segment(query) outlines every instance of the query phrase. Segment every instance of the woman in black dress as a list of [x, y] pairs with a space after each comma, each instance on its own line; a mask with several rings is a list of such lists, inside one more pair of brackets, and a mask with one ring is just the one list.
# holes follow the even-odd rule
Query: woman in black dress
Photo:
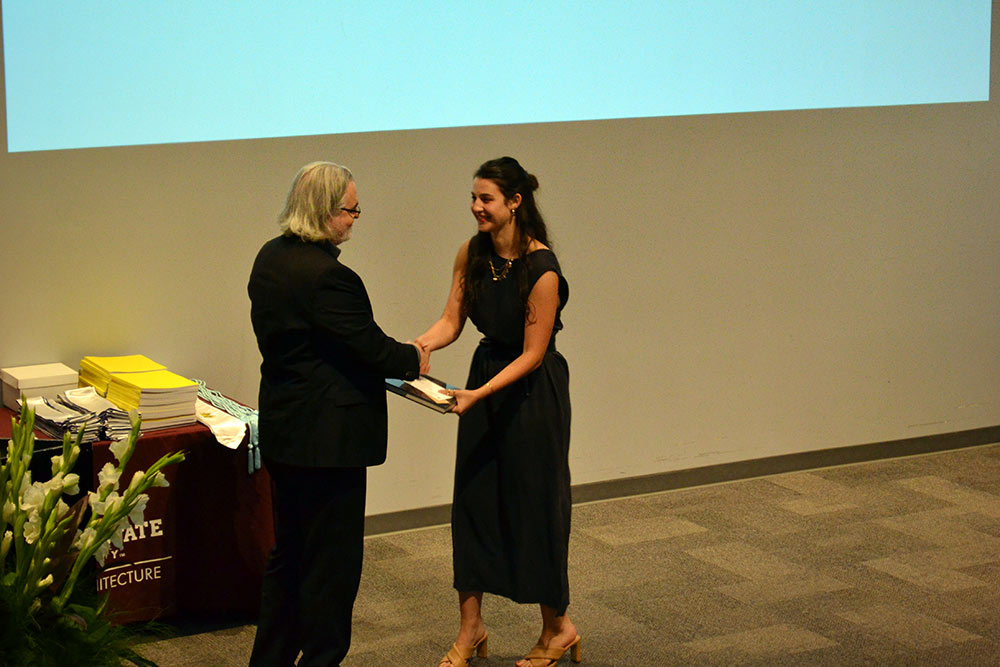
[[487, 633], [481, 612], [483, 591], [524, 603], [539, 603], [543, 626], [538, 642], [519, 667], [541, 667], [554, 664], [568, 649], [576, 662], [580, 657], [580, 638], [566, 611], [569, 602], [567, 564], [570, 523], [570, 484], [568, 460], [570, 413], [567, 361], [556, 351], [555, 334], [562, 328], [560, 313], [568, 297], [568, 287], [548, 243], [546, 227], [533, 198], [539, 182], [512, 158], [504, 157], [484, 163], [474, 175], [471, 209], [477, 223], [477, 234], [460, 247], [454, 264], [451, 291], [442, 317], [415, 341], [428, 352], [445, 347], [458, 337], [468, 316], [484, 336], [473, 357], [466, 389], [456, 390], [454, 412], [460, 415], [452, 516], [454, 584], [459, 593], [461, 624], [457, 641], [440, 663], [442, 667], [463, 667], [474, 653], [485, 658]]

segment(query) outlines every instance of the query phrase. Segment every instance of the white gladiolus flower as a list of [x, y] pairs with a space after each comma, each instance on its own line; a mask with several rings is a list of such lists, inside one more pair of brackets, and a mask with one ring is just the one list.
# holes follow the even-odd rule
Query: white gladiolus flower
[[137, 502], [134, 508], [128, 516], [129, 520], [133, 525], [138, 526], [142, 524], [144, 520], [144, 511], [149, 499], [148, 495], [144, 494], [140, 494], [137, 499]]
[[47, 482], [41, 483], [41, 487], [47, 493], [54, 491], [57, 494], [61, 493], [64, 485], [64, 473], [58, 472], [49, 480]]
[[70, 495], [75, 495], [80, 493], [79, 482], [79, 475], [75, 473], [70, 473], [65, 475], [63, 482], [63, 493]]
[[51, 458], [52, 472], [53, 476], [60, 471], [62, 467], [63, 463], [63, 455], [56, 455]]
[[13, 533], [11, 530], [7, 530], [4, 535], [0, 543], [0, 561], [5, 559], [13, 541]]
[[38, 590], [40, 591], [52, 584], [54, 580], [53, 575], [50, 573], [44, 578], [38, 582]]
[[103, 566], [107, 556], [110, 549], [110, 544], [106, 541], [101, 543], [96, 550], [94, 556], [98, 563]]
[[96, 530], [93, 528], [88, 528], [79, 532], [78, 532], [74, 541], [74, 547], [79, 550], [82, 551], [90, 547], [96, 537]]
[[164, 473], [162, 472], [157, 472], [154, 476], [153, 481], [151, 485], [153, 487], [169, 487], [170, 485]]
[[46, 492], [45, 487], [39, 483], [35, 483], [24, 490], [21, 502], [21, 509], [25, 511], [39, 511], [44, 503]]
[[56, 507], [56, 514], [57, 518], [61, 519], [69, 513], [70, 509], [69, 505], [61, 499], [58, 499]]
[[120, 474], [115, 467], [115, 466], [108, 462], [103, 467], [99, 473], [99, 489], [112, 488], [116, 488], [119, 480]]
[[14, 513], [16, 511], [17, 507], [14, 502], [10, 499], [9, 499], [4, 502], [2, 513], [3, 520], [8, 523], [12, 522]]
[[128, 439], [113, 442], [108, 446], [117, 463], [121, 461], [123, 455], [127, 452], [128, 446]]
[[108, 495], [105, 501], [100, 501], [98, 495], [91, 491], [89, 497], [91, 507], [96, 515], [101, 516], [108, 514], [113, 514], [122, 501], [121, 497], [116, 490]]
[[145, 476], [145, 472], [143, 470], [139, 470], [134, 473], [128, 488], [128, 491], [131, 491], [137, 488], [142, 482]]
[[120, 511], [124, 502], [124, 498], [115, 491], [110, 494], [106, 500], [105, 514], [115, 514]]
[[110, 540], [112, 545], [119, 550], [123, 549], [123, 541], [124, 531], [127, 525], [127, 517], [123, 517], [119, 522], [114, 531]]
[[41, 519], [39, 510], [32, 510], [28, 516], [28, 521], [24, 524], [22, 536], [27, 544], [33, 544], [40, 537], [41, 531]]
[[95, 492], [92, 491], [88, 493], [89, 505], [96, 516], [104, 516], [106, 503], [101, 501], [99, 495]]

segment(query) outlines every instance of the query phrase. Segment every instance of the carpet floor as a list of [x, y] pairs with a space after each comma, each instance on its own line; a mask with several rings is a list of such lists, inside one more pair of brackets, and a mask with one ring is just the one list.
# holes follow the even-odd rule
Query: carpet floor
[[[784, 474], [574, 506], [570, 553], [571, 617], [582, 635], [583, 665], [594, 667], [629, 665], [1000, 665], [1000, 444]], [[454, 640], [458, 625], [457, 596], [451, 588], [450, 530], [445, 526], [367, 537], [363, 579], [354, 614], [354, 638], [345, 666], [435, 665]], [[135, 649], [164, 667], [247, 665], [255, 630], [252, 619], [181, 619], [169, 638], [142, 637]], [[537, 608], [486, 595], [484, 612], [490, 635], [490, 658], [471, 660], [472, 667], [511, 665], [534, 645], [540, 625]]]

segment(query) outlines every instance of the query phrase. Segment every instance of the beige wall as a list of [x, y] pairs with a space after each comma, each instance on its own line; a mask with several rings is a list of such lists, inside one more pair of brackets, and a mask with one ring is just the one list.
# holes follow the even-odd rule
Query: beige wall
[[[258, 246], [275, 234], [274, 218], [296, 168], [316, 158], [340, 161], [356, 171], [363, 214], [342, 257], [365, 278], [381, 326], [399, 338], [414, 337], [436, 318], [444, 304], [454, 252], [475, 227], [466, 205], [473, 170], [485, 159], [510, 153], [540, 177], [540, 196], [571, 291], [559, 346], [570, 362], [574, 411], [571, 463], [576, 484], [801, 451], [1000, 425], [1000, 192], [996, 156], [1000, 154], [1000, 104], [997, 100], [997, 4], [993, 4], [993, 101], [987, 103], [808, 111], [433, 130], [0, 155], [0, 366], [59, 361], [76, 366], [83, 355], [143, 353], [243, 401], [255, 402], [259, 358], [248, 319], [247, 274]], [[369, 512], [376, 513], [449, 502], [456, 422], [390, 396], [390, 461], [370, 474]], [[460, 342], [432, 358], [433, 373], [461, 385], [477, 337], [470, 324]]]

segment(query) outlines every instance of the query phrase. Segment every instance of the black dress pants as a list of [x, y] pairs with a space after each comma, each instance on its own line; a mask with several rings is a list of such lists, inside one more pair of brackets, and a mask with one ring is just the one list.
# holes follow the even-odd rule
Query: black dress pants
[[264, 461], [273, 482], [273, 501], [276, 542], [269, 555], [262, 587], [260, 616], [250, 663], [251, 667], [289, 667], [302, 651], [299, 667], [328, 667], [340, 664], [350, 646], [352, 610], [359, 586], [362, 566], [366, 485], [366, 468], [306, 468]]

